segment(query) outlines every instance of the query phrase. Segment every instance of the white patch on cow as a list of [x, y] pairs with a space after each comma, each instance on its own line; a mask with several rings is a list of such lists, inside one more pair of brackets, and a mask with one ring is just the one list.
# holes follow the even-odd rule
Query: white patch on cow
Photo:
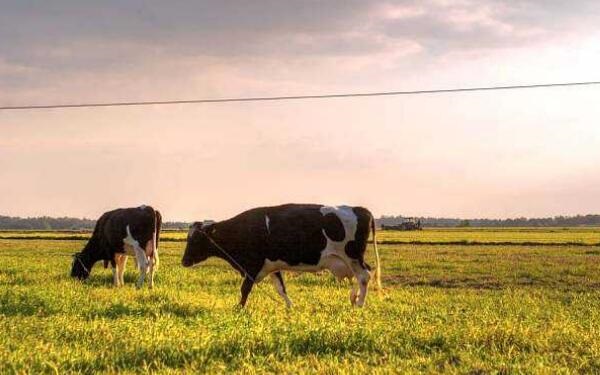
[[126, 232], [127, 236], [123, 239], [123, 242], [127, 245], [131, 246], [132, 248], [139, 247], [139, 242], [132, 236], [129, 225], [127, 225], [126, 228]]
[[337, 248], [344, 249], [347, 243], [354, 240], [356, 233], [358, 221], [357, 217], [353, 210], [351, 206], [324, 206], [319, 209], [324, 216], [331, 213], [335, 214], [341, 222], [344, 228], [345, 232], [345, 237], [342, 241], [336, 242], [337, 241], [331, 241], [328, 237], [323, 229], [323, 233], [328, 240], [328, 248], [330, 240]]
[[271, 234], [270, 233], [270, 229], [269, 225], [270, 221], [269, 217], [266, 214], [265, 217], [265, 223], [267, 231], [267, 233]]
[[138, 241], [132, 236], [129, 225], [126, 225], [126, 232], [127, 236], [123, 240], [125, 247], [124, 252], [135, 255], [137, 264], [140, 271], [140, 276], [136, 285], [139, 289], [143, 284], [145, 276], [148, 269], [148, 258], [145, 250], [141, 248]]

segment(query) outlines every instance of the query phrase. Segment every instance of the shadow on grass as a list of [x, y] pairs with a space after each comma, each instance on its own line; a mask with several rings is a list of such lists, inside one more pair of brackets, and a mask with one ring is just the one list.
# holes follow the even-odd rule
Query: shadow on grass
[[471, 278], [467, 277], [459, 278], [443, 278], [417, 279], [399, 276], [387, 276], [389, 277], [384, 277], [382, 281], [384, 285], [397, 287], [400, 286], [406, 286], [410, 287], [425, 286], [446, 289], [456, 289], [460, 288], [465, 289], [479, 289], [498, 290], [509, 286], [492, 277], [481, 278], [483, 277]]
[[0, 295], [0, 314], [8, 317], [27, 316], [38, 316], [43, 317], [56, 314], [59, 310], [53, 300], [44, 298], [36, 294], [29, 293], [23, 294], [12, 293], [10, 290]]
[[110, 306], [95, 308], [85, 314], [87, 318], [95, 319], [102, 318], [106, 319], [139, 318], [144, 318], [153, 319], [159, 316], [163, 316], [168, 315], [180, 318], [194, 318], [207, 315], [210, 311], [207, 309], [199, 306], [174, 302], [166, 300], [162, 305], [150, 304], [127, 304], [120, 302], [111, 304]]
[[136, 370], [143, 368], [147, 371], [155, 371], [167, 368], [178, 369], [192, 366], [196, 372], [208, 370], [212, 364], [226, 365], [227, 369], [235, 371], [252, 359], [248, 357], [249, 353], [255, 358], [263, 358], [268, 357], [282, 361], [289, 360], [290, 356], [301, 358], [310, 355], [334, 355], [338, 356], [355, 355], [359, 353], [381, 354], [377, 344], [373, 338], [360, 333], [340, 337], [330, 334], [324, 334], [318, 331], [311, 331], [295, 337], [283, 337], [247, 338], [233, 332], [232, 337], [218, 338], [201, 348], [195, 345], [173, 346], [162, 346], [139, 348], [119, 352], [116, 356], [111, 357], [110, 362], [99, 359], [69, 363], [69, 367], [64, 370], [82, 372], [115, 370], [119, 371]]

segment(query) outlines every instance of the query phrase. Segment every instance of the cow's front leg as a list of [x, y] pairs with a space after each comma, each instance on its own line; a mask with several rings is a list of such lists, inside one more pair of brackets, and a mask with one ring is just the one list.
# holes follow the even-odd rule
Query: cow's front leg
[[270, 276], [273, 283], [277, 291], [284, 300], [288, 308], [292, 307], [292, 303], [291, 301], [287, 295], [286, 290], [282, 276], [281, 272], [279, 271], [272, 273]]
[[123, 254], [119, 255], [115, 256], [118, 257], [116, 262], [117, 266], [117, 276], [120, 287], [124, 285], [124, 273], [126, 265], [127, 257], [127, 255], [121, 255]]
[[247, 299], [249, 294], [252, 289], [254, 282], [250, 277], [246, 276], [243, 281], [241, 288], [241, 295], [240, 306], [243, 307], [246, 305]]
[[118, 254], [116, 254], [115, 253], [114, 258], [111, 262], [110, 261], [112, 270], [113, 278], [113, 287], [117, 287], [119, 286], [118, 265]]
[[357, 304], [356, 303], [358, 295], [358, 289], [352, 278], [350, 281], [351, 284], [350, 301], [353, 306]]

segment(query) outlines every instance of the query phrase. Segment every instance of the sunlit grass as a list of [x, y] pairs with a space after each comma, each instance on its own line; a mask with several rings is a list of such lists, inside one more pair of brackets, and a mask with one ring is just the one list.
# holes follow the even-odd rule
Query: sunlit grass
[[[264, 283], [252, 292], [246, 310], [234, 308], [239, 296], [240, 278], [223, 261], [213, 260], [193, 269], [183, 269], [179, 264], [184, 242], [164, 242], [161, 246], [161, 263], [154, 291], [133, 288], [136, 272], [129, 261], [125, 287], [115, 290], [111, 285], [111, 273], [97, 264], [89, 282], [82, 284], [68, 279], [71, 254], [83, 247], [84, 241], [38, 240], [0, 240], [0, 373], [109, 372], [256, 372], [335, 372], [366, 373], [374, 367], [382, 372], [422, 371], [427, 372], [593, 372], [600, 372], [600, 248], [591, 246], [493, 246], [381, 245], [385, 291], [371, 291], [364, 309], [349, 306], [349, 285], [336, 282], [329, 274], [286, 275], [288, 292], [295, 305], [288, 312], [270, 284]], [[371, 248], [368, 261], [373, 264]]]
[[[600, 245], [600, 228], [590, 227], [578, 227], [576, 228], [427, 228], [421, 231], [378, 231], [378, 241], [385, 243], [447, 244], [547, 244]], [[0, 239], [69, 239], [82, 240], [89, 237], [89, 232], [69, 231], [0, 231]], [[185, 241], [188, 232], [177, 230], [162, 231], [161, 237], [163, 241]]]

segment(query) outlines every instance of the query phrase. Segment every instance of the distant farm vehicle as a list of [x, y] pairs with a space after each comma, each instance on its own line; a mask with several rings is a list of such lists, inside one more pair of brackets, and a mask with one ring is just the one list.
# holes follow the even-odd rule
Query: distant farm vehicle
[[414, 218], [405, 218], [403, 222], [395, 225], [382, 225], [381, 228], [383, 230], [390, 230], [411, 231], [422, 230], [422, 227], [420, 219]]

